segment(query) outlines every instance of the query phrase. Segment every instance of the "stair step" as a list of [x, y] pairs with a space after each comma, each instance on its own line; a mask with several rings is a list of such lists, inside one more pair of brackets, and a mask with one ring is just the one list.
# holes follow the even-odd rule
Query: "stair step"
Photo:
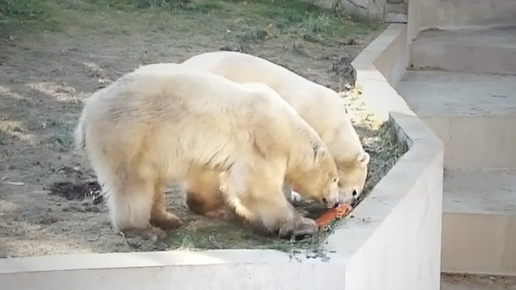
[[406, 13], [405, 14], [397, 13], [385, 13], [384, 20], [384, 22], [389, 23], [407, 23], [408, 19], [408, 17]]
[[504, 169], [506, 170], [496, 170], [454, 171], [446, 171], [444, 178], [444, 188], [443, 213], [449, 213], [487, 214], [502, 215], [512, 215], [516, 216], [516, 170]]
[[[420, 71], [408, 70], [396, 88], [410, 106], [420, 117], [437, 116], [476, 116], [516, 114], [516, 75], [487, 74], [473, 73], [463, 73], [440, 71]], [[514, 56], [516, 60], [516, 50]]]
[[445, 169], [476, 169], [488, 167], [495, 168], [504, 168], [516, 166], [516, 75], [503, 75], [449, 72], [441, 71], [408, 71], [397, 85], [396, 89], [406, 102], [443, 142], [445, 146]]
[[401, 2], [403, 3], [399, 3], [393, 4], [389, 3], [385, 4], [385, 8], [384, 9], [385, 13], [389, 13], [406, 14], [408, 11], [408, 4]]
[[410, 50], [410, 66], [417, 69], [425, 68], [464, 72], [497, 73], [516, 73], [516, 25], [510, 26], [469, 29], [437, 30], [430, 30], [422, 31], [416, 38], [412, 44]]
[[516, 169], [507, 169], [505, 170], [475, 171], [446, 171], [444, 179], [442, 249], [442, 272], [500, 275], [516, 275]]
[[427, 27], [457, 27], [474, 26], [501, 25], [514, 23], [516, 15], [516, 2], [509, 0], [427, 0], [417, 2], [421, 7], [418, 13], [422, 23]]

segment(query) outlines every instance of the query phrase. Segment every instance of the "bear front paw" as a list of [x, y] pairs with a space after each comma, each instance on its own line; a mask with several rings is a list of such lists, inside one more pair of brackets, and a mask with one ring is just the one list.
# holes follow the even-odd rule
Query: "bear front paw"
[[301, 222], [297, 224], [295, 229], [294, 230], [293, 235], [294, 237], [309, 236], [316, 234], [318, 231], [318, 227], [315, 221], [311, 219], [303, 217]]
[[295, 238], [305, 236], [310, 236], [316, 234], [318, 231], [318, 227], [315, 221], [311, 219], [300, 216], [295, 222], [291, 223], [287, 223], [280, 227], [278, 234], [279, 234], [280, 238]]
[[129, 238], [131, 239], [136, 238], [140, 238], [146, 240], [157, 241], [157, 240], [165, 237], [166, 235], [165, 231], [159, 228], [154, 227], [149, 225], [148, 227], [144, 228], [131, 228], [125, 229], [121, 231], [120, 232], [124, 238]]
[[179, 228], [182, 224], [181, 220], [175, 215], [171, 213], [164, 211], [160, 211], [159, 214], [155, 212], [153, 212], [150, 222], [153, 226], [157, 227], [163, 230], [175, 229]]

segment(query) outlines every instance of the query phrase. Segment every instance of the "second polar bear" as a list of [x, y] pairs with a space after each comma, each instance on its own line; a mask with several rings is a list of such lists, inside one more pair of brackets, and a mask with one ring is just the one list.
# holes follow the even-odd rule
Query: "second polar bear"
[[[348, 201], [357, 198], [363, 189], [367, 175], [367, 168], [371, 157], [364, 150], [357, 133], [346, 113], [345, 106], [341, 98], [335, 91], [310, 81], [287, 69], [262, 58], [239, 52], [219, 51], [203, 53], [185, 60], [182, 64], [190, 68], [206, 70], [220, 75], [239, 83], [256, 82], [261, 82], [268, 85], [277, 92], [294, 108], [304, 120], [313, 127], [328, 147], [336, 162], [340, 179], [339, 188], [342, 196]], [[190, 193], [195, 196], [195, 191]]]
[[294, 185], [304, 197], [324, 203], [330, 207], [340, 202], [338, 191], [338, 176], [336, 166], [324, 143], [310, 126], [272, 90], [260, 89], [260, 85], [250, 85], [246, 88], [227, 79], [205, 71], [196, 72], [176, 69], [167, 73], [140, 72], [127, 74], [109, 86], [96, 92], [87, 100], [75, 132], [77, 146], [85, 150], [99, 181], [107, 191], [110, 216], [114, 229], [156, 239], [163, 234], [162, 229], [179, 227], [182, 223], [175, 215], [166, 211], [163, 201], [163, 190], [166, 185], [179, 182], [198, 172], [220, 172], [222, 192], [237, 214], [268, 232], [278, 232], [280, 236], [316, 233], [316, 223], [298, 213], [285, 198], [281, 190], [284, 181]]

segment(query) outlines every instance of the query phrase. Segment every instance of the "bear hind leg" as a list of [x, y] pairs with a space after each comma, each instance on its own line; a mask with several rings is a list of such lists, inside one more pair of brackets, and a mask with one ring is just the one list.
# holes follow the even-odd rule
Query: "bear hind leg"
[[230, 218], [232, 212], [227, 204], [223, 195], [219, 188], [220, 188], [219, 175], [217, 172], [201, 170], [192, 171], [188, 177], [185, 185], [186, 199], [186, 204], [193, 213], [214, 218]]
[[109, 187], [108, 205], [112, 224], [117, 232], [121, 232], [125, 237], [134, 237], [138, 236], [145, 239], [156, 240], [164, 236], [165, 232], [160, 229], [155, 227], [150, 224], [150, 219], [153, 202], [153, 196], [154, 192], [152, 182], [138, 178], [128, 178], [127, 182], [118, 184], [114, 186]]
[[175, 215], [167, 211], [165, 205], [164, 197], [163, 186], [159, 184], [157, 184], [154, 189], [153, 203], [152, 205], [150, 221], [151, 224], [164, 230], [175, 229], [179, 228], [182, 224], [181, 220]]

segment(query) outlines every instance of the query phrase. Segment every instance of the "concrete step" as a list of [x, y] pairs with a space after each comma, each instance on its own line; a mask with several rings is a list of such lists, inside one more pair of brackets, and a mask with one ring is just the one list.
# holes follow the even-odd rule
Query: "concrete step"
[[385, 13], [384, 20], [384, 22], [389, 23], [407, 23], [408, 19], [408, 17], [406, 13]]
[[498, 25], [509, 24], [514, 23], [516, 16], [516, 2], [512, 0], [423, 0], [418, 2], [420, 7], [418, 16], [421, 20], [423, 27], [456, 27], [475, 26]]
[[473, 29], [433, 30], [422, 31], [416, 38], [412, 44], [410, 50], [410, 66], [416, 69], [426, 69], [465, 72], [494, 73], [516, 73], [516, 24], [511, 26], [496, 27]]
[[408, 10], [408, 4], [403, 2], [401, 3], [395, 3], [397, 4], [390, 3], [386, 3], [384, 8], [384, 12], [387, 13], [406, 14], [407, 14]]
[[414, 111], [442, 140], [445, 146], [445, 168], [452, 170], [457, 169], [508, 168], [516, 166], [516, 75], [502, 75], [467, 73], [459, 73], [439, 71], [408, 71], [397, 85], [396, 89]]
[[486, 274], [493, 275], [516, 275], [516, 169], [505, 169], [507, 170], [471, 171], [445, 171], [444, 180], [442, 246], [442, 271], [452, 273]]

